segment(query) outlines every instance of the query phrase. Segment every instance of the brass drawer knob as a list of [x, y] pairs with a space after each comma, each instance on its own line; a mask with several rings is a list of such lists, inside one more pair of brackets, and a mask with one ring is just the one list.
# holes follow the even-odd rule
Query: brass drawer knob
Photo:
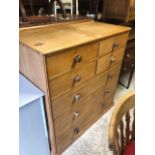
[[112, 74], [108, 74], [108, 79], [112, 79], [113, 77], [113, 75]]
[[74, 114], [74, 118], [75, 118], [79, 117], [80, 113], [78, 112], [74, 112], [73, 116]]
[[80, 63], [82, 59], [80, 55], [77, 55], [75, 56], [73, 61], [75, 62], [73, 63]]
[[74, 79], [74, 81], [78, 83], [79, 81], [80, 83], [81, 77], [78, 75], [76, 75]]
[[109, 88], [108, 90], [107, 88], [105, 91], [106, 94], [109, 94], [110, 92]]
[[80, 128], [75, 128], [74, 131], [75, 134], [78, 134], [80, 130], [78, 129]]
[[116, 60], [113, 56], [110, 60], [111, 63], [115, 63], [116, 61]]
[[74, 100], [75, 102], [80, 100], [81, 97], [79, 93], [75, 93], [77, 94], [74, 94]]
[[119, 45], [116, 41], [113, 45], [114, 50], [115, 49], [119, 47]]

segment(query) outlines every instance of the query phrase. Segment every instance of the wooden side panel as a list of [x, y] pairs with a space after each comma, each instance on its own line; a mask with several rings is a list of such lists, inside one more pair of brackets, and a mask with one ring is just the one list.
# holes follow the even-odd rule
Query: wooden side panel
[[56, 152], [55, 137], [53, 125], [53, 121], [52, 117], [50, 99], [49, 95], [46, 71], [45, 65], [45, 61], [44, 57], [31, 49], [25, 46], [20, 44], [19, 48], [19, 64], [20, 72], [31, 81], [39, 88], [43, 91], [44, 91], [45, 95], [45, 105], [47, 117], [49, 130], [50, 147], [51, 147], [53, 152]]
[[31, 81], [38, 87], [43, 91], [46, 92], [46, 82], [44, 70], [43, 58], [42, 57], [40, 54], [25, 46], [20, 44], [19, 49], [19, 69], [21, 73]]

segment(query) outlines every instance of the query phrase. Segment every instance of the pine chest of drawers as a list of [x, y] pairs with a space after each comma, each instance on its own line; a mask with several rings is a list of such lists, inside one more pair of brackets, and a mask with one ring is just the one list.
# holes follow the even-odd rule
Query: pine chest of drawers
[[24, 28], [20, 29], [20, 44], [19, 48], [20, 53], [19, 56], [20, 72], [42, 90], [45, 94], [45, 104], [49, 130], [49, 135], [51, 150], [52, 154], [59, 154], [65, 150], [70, 145], [89, 127], [112, 106], [118, 78], [128, 35], [130, 28], [95, 22], [93, 20], [88, 22], [59, 24], [53, 25], [46, 25], [39, 27]]

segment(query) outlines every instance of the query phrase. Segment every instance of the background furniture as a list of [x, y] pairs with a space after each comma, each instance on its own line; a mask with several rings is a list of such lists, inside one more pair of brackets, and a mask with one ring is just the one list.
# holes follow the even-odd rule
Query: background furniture
[[134, 111], [135, 101], [135, 94], [134, 92], [130, 92], [121, 98], [116, 105], [116, 107], [114, 108], [110, 122], [109, 129], [109, 145], [110, 149], [114, 152], [115, 155], [122, 155], [125, 150], [126, 152], [125, 148], [127, 148], [127, 145], [130, 145], [132, 141], [133, 143], [135, 139], [135, 115]]
[[71, 23], [65, 23], [57, 25], [46, 25], [39, 27], [20, 29], [20, 49], [19, 53], [20, 61], [20, 71], [45, 93], [46, 106], [46, 110], [48, 118], [48, 122], [51, 146], [53, 154], [58, 154], [62, 152], [70, 145], [85, 131], [100, 117], [112, 106], [117, 84], [127, 39], [130, 28], [120, 26], [116, 26], [108, 24], [99, 23], [92, 21], [87, 22]]
[[55, 1], [56, 1], [62, 10], [63, 17], [65, 18], [66, 16], [65, 10], [61, 1], [62, 0], [49, 0], [51, 1], [45, 0], [19, 0], [19, 4], [20, 18], [20, 22], [21, 22], [38, 23], [43, 22], [41, 23], [52, 22], [52, 19], [53, 20], [51, 16], [52, 12], [52, 9]]
[[[26, 27], [42, 25], [49, 24], [53, 24], [62, 22], [75, 21], [86, 21], [90, 20], [90, 19], [84, 16], [79, 16], [78, 13], [79, 12], [78, 9], [78, 0], [74, 1], [76, 0], [72, 1], [77, 4], [75, 5], [74, 3], [73, 7], [76, 6], [76, 16], [74, 15], [70, 17], [72, 18], [67, 18], [66, 9], [65, 11], [64, 6], [61, 0], [49, 0], [51, 1], [45, 0], [19, 0], [19, 7], [20, 15], [19, 20], [20, 18], [19, 25], [21, 27]], [[53, 10], [54, 12], [54, 2], [57, 2], [57, 6], [58, 4], [62, 10], [62, 15], [55, 16]], [[83, 3], [82, 4], [83, 6]]]
[[[73, 16], [74, 9], [75, 7], [75, 14], [78, 15], [79, 15], [78, 6], [78, 0], [62, 0], [62, 4], [63, 4], [65, 10], [70, 10], [71, 16]], [[54, 8], [55, 12], [55, 15], [57, 15], [57, 10], [60, 9], [61, 9], [59, 5], [58, 5], [56, 1], [55, 2]]]
[[114, 19], [121, 20], [126, 23], [135, 19], [135, 0], [104, 0], [104, 7], [103, 11], [104, 19]]
[[23, 76], [20, 73], [19, 78], [19, 154], [22, 155], [50, 155], [50, 150], [49, 145], [47, 128], [46, 124], [46, 120], [44, 110], [44, 103], [43, 99], [44, 95], [42, 91], [41, 91]]
[[[135, 68], [135, 0], [104, 0], [103, 7], [104, 5], [103, 12], [103, 21], [109, 23], [120, 25], [131, 27], [132, 29], [130, 32], [127, 44], [125, 53], [122, 67], [119, 81], [121, 82], [119, 83], [128, 89], [130, 85], [132, 78], [134, 74]], [[127, 83], [126, 80], [125, 82], [123, 77], [129, 76], [128, 77]]]

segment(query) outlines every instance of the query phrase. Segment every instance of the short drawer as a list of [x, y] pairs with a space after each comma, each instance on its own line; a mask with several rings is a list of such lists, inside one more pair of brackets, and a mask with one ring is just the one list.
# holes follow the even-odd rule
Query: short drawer
[[108, 54], [104, 56], [100, 57], [97, 63], [97, 74], [99, 74], [99, 73], [107, 71], [110, 67], [112, 67], [119, 62], [123, 60], [124, 51], [125, 47], [123, 47], [121, 48], [116, 50], [111, 53]]
[[100, 87], [105, 85], [107, 78], [107, 72], [98, 75], [91, 79], [87, 82], [81, 87], [77, 89], [73, 89], [73, 90], [59, 97], [54, 100], [50, 101], [52, 102], [53, 115], [54, 119], [63, 114], [64, 112], [69, 110], [73, 108], [74, 105], [75, 107], [80, 105], [83, 106], [83, 100], [90, 94], [94, 91], [98, 89]]
[[126, 45], [126, 44], [128, 37], [128, 33], [123, 33], [125, 34], [122, 34], [108, 38], [101, 41], [100, 40], [99, 47], [99, 56], [102, 56], [107, 54], [113, 51], [114, 50], [116, 50]]
[[46, 62], [48, 78], [51, 79], [56, 76], [58, 76], [65, 73], [77, 68], [83, 63], [91, 61], [95, 59], [97, 54], [98, 48], [98, 43], [92, 43], [87, 45], [86, 45], [73, 49], [65, 51], [63, 51], [58, 54], [53, 55], [51, 56], [47, 56], [46, 58]]
[[49, 80], [49, 87], [51, 96], [53, 99], [59, 96], [65, 94], [63, 93], [67, 92], [72, 89], [78, 86], [79, 86], [89, 79], [93, 77], [95, 75], [95, 71], [96, 61], [92, 61], [94, 62], [87, 63], [74, 71], [72, 71], [56, 78], [55, 79]]
[[110, 59], [110, 67], [114, 66], [114, 65], [123, 60], [124, 53], [125, 49], [125, 47], [123, 47], [119, 49], [114, 51], [115, 52], [112, 52]]
[[114, 43], [115, 41], [115, 37], [112, 37], [105, 39], [101, 41], [100, 40], [99, 49], [99, 56], [105, 55], [110, 52], [112, 52]]
[[128, 39], [128, 33], [124, 33], [119, 35], [118, 34], [115, 38], [115, 41], [113, 46], [113, 50], [116, 50], [122, 47], [125, 47]]

